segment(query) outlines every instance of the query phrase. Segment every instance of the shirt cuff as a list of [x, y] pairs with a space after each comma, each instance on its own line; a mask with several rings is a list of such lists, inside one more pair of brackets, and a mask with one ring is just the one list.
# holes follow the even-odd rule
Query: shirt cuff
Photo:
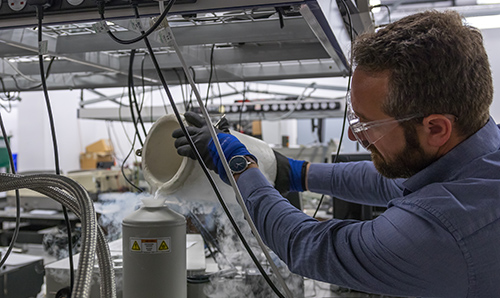
[[307, 182], [308, 190], [312, 192], [319, 192], [325, 189], [326, 186], [330, 186], [332, 181], [333, 169], [334, 168], [333, 164], [323, 163], [311, 163], [307, 175]]

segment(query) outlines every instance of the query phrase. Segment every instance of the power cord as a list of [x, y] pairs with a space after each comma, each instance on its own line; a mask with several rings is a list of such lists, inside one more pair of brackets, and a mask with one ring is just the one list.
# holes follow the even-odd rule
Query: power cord
[[207, 87], [207, 91], [205, 103], [205, 107], [209, 106], [208, 105], [209, 96], [210, 92], [213, 75], [214, 69], [214, 55], [215, 45], [214, 43], [211, 47], [210, 60], [210, 69], [208, 82]]
[[[40, 70], [41, 82], [46, 103], [52, 138], [55, 163], [55, 170], [57, 175], [60, 175], [59, 157], [57, 141], [53, 116], [46, 82], [44, 65], [43, 62], [43, 54], [41, 50], [42, 38], [43, 13], [45, 8], [50, 7], [52, 1], [48, 0], [28, 0], [28, 4], [35, 6], [38, 23], [38, 31], [39, 53], [38, 57]], [[67, 208], [62, 204], [62, 208], [65, 220], [68, 238], [68, 248], [70, 271], [70, 289], [72, 292], [74, 284], [74, 267], [72, 245], [71, 225], [68, 214]]]
[[[137, 125], [139, 121], [141, 122], [143, 126], [144, 131], [145, 135], [146, 133], [139, 110], [136, 99], [133, 81], [133, 64], [135, 57], [136, 50], [132, 48], [130, 55], [129, 64], [128, 87], [129, 105], [132, 121], [134, 125], [137, 137], [142, 147], [144, 144], [139, 132]], [[137, 109], [138, 115], [138, 122], [136, 122], [134, 111], [134, 102]]]
[[141, 193], [143, 190], [132, 182], [127, 176], [125, 173], [125, 164], [130, 156], [134, 150], [135, 142], [137, 138], [137, 134], [133, 134], [135, 135], [131, 141], [129, 137], [124, 126], [124, 122], [122, 118], [122, 101], [124, 96], [124, 92], [121, 97], [119, 102], [120, 106], [118, 110], [119, 119], [124, 131], [125, 135], [130, 143], [131, 147], [128, 153], [121, 163], [121, 167], [120, 165], [122, 175], [126, 182], [134, 188]]

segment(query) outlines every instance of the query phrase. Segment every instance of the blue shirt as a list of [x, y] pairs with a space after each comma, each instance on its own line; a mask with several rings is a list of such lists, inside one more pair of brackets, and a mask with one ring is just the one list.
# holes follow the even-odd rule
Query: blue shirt
[[308, 216], [288, 203], [269, 183], [258, 169], [249, 169], [240, 176], [238, 184], [248, 209], [263, 240], [289, 267], [292, 272], [314, 279], [366, 292], [402, 296], [441, 297], [500, 297], [500, 131], [491, 118], [484, 127], [432, 164], [407, 180], [383, 178], [376, 170], [371, 162], [332, 164], [312, 164], [308, 173], [308, 186], [311, 191], [330, 195], [353, 202], [389, 207], [384, 213], [371, 221], [340, 220], [336, 219], [320, 222]]

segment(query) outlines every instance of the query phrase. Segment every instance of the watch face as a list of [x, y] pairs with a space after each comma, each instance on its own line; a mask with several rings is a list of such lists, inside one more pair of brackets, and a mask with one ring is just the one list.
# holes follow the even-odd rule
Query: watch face
[[236, 156], [232, 158], [229, 163], [229, 166], [233, 173], [239, 173], [245, 170], [247, 167], [248, 162], [245, 157], [241, 156]]

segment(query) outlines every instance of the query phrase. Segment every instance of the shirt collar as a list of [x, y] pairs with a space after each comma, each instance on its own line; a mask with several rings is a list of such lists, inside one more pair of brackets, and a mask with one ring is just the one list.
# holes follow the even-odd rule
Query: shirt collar
[[491, 116], [487, 123], [481, 129], [458, 145], [436, 161], [410, 178], [403, 182], [404, 190], [404, 196], [431, 183], [446, 181], [456, 173], [462, 169], [465, 164], [479, 157], [498, 150], [500, 147], [500, 130], [495, 123]]

